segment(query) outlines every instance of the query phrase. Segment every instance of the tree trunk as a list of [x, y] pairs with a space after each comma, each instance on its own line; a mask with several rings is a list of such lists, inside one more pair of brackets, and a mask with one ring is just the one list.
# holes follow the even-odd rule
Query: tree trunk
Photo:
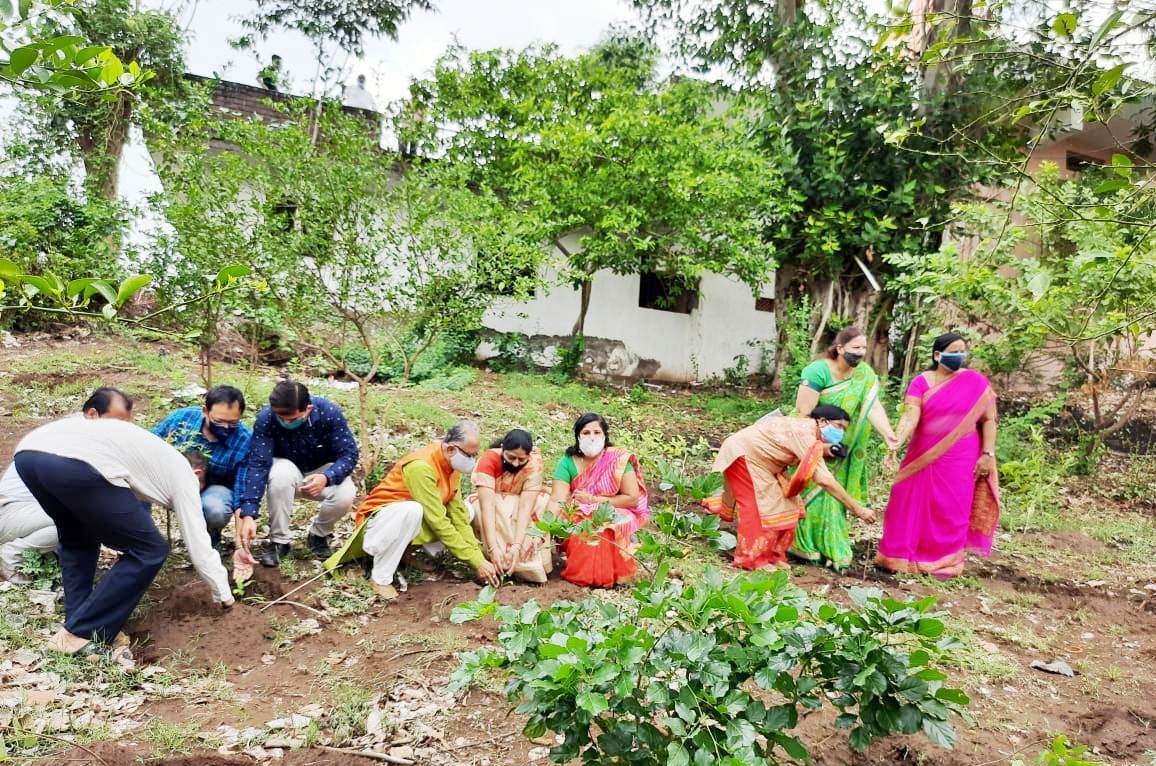
[[362, 448], [362, 463], [366, 476], [372, 472], [377, 460], [376, 447], [368, 431], [368, 400], [369, 380], [357, 376], [359, 406], [358, 417], [359, 440]]
[[133, 113], [133, 100], [129, 97], [121, 93], [117, 97], [117, 103], [110, 111], [109, 122], [100, 133], [83, 132], [77, 136], [77, 140], [85, 168], [88, 187], [96, 192], [104, 199], [110, 201], [116, 201], [119, 172], [119, 165], [127, 139]]
[[589, 277], [580, 284], [580, 307], [578, 316], [572, 329], [571, 336], [576, 337], [585, 335], [585, 322], [589, 306], [592, 288], [592, 277]]
[[831, 317], [834, 306], [835, 294], [839, 280], [833, 279], [829, 282], [825, 300], [822, 304], [822, 308], [820, 316], [811, 341], [810, 350], [812, 356], [817, 354], [822, 344], [822, 337], [826, 330]]
[[785, 353], [787, 344], [786, 330], [787, 320], [787, 309], [794, 277], [797, 271], [795, 267], [790, 265], [783, 265], [778, 268], [775, 275], [774, 312], [776, 327], [776, 344], [771, 381], [772, 390], [781, 390], [782, 376], [787, 365], [787, 354]]

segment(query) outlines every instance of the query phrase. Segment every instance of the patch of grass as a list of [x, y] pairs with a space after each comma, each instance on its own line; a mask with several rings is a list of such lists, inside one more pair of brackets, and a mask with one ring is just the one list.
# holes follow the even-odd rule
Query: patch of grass
[[294, 619], [278, 616], [272, 616], [269, 621], [271, 631], [270, 642], [275, 651], [282, 654], [288, 651], [298, 636], [297, 623]]
[[184, 722], [170, 722], [155, 717], [147, 726], [138, 733], [139, 738], [152, 745], [158, 755], [189, 755], [197, 746], [197, 736], [200, 727], [196, 723]]
[[971, 626], [957, 619], [951, 618], [946, 620], [947, 634], [952, 636], [960, 642], [961, 646], [946, 663], [962, 673], [967, 673], [970, 685], [974, 686], [1007, 682], [1019, 676], [1020, 670], [1016, 664], [999, 651], [994, 651], [980, 643], [982, 640]]
[[331, 686], [330, 714], [328, 722], [332, 732], [333, 744], [340, 746], [366, 733], [365, 727], [367, 717], [370, 711], [373, 695], [370, 690], [361, 685], [356, 685], [341, 679]]
[[343, 616], [364, 613], [374, 599], [374, 594], [368, 580], [361, 577], [345, 577], [338, 579], [327, 579], [325, 584], [317, 593], [319, 600], [327, 610]]

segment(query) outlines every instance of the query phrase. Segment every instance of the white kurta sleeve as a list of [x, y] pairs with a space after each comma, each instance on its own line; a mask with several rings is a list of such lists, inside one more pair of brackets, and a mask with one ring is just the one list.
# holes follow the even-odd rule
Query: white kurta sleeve
[[173, 486], [171, 492], [171, 506], [176, 518], [191, 561], [199, 576], [208, 584], [215, 602], [229, 604], [233, 603], [234, 598], [229, 587], [227, 571], [221, 562], [218, 553], [213, 549], [204, 518], [197, 479], [182, 455], [177, 454], [184, 467], [183, 472], [173, 472], [169, 477]]

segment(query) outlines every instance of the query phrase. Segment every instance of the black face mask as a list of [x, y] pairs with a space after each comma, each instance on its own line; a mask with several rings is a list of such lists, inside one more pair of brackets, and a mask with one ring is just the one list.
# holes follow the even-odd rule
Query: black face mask
[[849, 366], [854, 367], [858, 366], [863, 360], [865, 355], [861, 353], [844, 352], [843, 357], [845, 361]]
[[503, 459], [502, 462], [502, 467], [504, 472], [512, 474], [520, 471], [523, 466], [516, 466], [510, 463]]

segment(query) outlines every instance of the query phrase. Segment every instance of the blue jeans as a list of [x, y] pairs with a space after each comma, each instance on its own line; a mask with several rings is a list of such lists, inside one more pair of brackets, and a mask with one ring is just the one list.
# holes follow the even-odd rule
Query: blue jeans
[[232, 506], [233, 494], [233, 488], [221, 485], [209, 485], [201, 493], [202, 508], [207, 528], [213, 544], [217, 546], [221, 537], [221, 531], [231, 520], [233, 512]]
[[[25, 451], [16, 454], [14, 461], [17, 472], [39, 504], [55, 523], [60, 539], [59, 554], [64, 591], [65, 628], [75, 636], [110, 642], [122, 628], [160, 569], [169, 551], [168, 545], [139, 499], [128, 489], [112, 485], [86, 462], [47, 453]], [[101, 543], [122, 553], [115, 564], [94, 584]]]

